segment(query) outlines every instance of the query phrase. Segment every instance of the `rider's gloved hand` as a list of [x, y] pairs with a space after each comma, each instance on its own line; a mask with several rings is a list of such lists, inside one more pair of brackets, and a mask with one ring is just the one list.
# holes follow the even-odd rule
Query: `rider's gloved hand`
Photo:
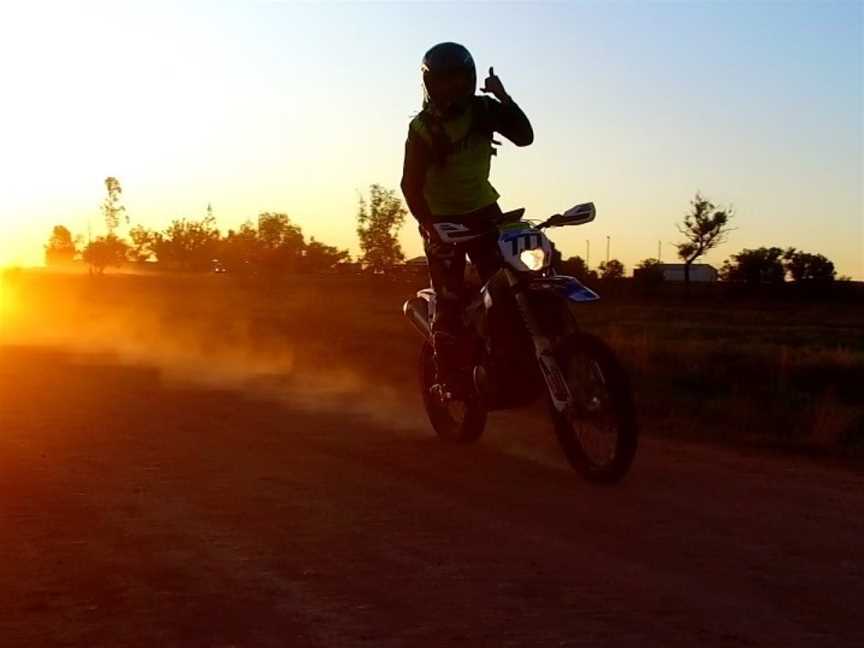
[[489, 75], [485, 80], [483, 87], [480, 88], [482, 92], [491, 94], [504, 104], [511, 100], [505, 89], [501, 80], [498, 76], [494, 74], [494, 67], [489, 67]]
[[426, 243], [435, 246], [443, 245], [444, 243], [437, 231], [431, 223], [426, 223], [419, 226], [420, 233]]

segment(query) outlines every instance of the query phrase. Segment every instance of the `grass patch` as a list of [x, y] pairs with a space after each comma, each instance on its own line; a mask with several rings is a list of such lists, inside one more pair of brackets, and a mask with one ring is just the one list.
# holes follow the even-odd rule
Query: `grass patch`
[[[864, 335], [864, 305], [833, 308], [826, 304], [726, 302], [643, 302], [620, 298], [580, 308], [575, 312], [582, 326], [606, 339], [616, 349], [633, 377], [640, 413], [649, 433], [733, 443], [752, 442], [806, 445], [859, 454], [864, 446]], [[156, 355], [195, 354], [203, 358], [229, 354], [238, 363], [266, 365], [275, 358], [296, 368], [349, 368], [369, 381], [402, 390], [415, 388], [419, 338], [402, 318], [400, 305], [416, 286], [356, 277], [300, 277], [264, 285], [219, 275], [69, 276], [17, 272], [4, 278], [4, 317], [0, 334], [8, 339], [43, 340], [101, 349], [151, 348]]]

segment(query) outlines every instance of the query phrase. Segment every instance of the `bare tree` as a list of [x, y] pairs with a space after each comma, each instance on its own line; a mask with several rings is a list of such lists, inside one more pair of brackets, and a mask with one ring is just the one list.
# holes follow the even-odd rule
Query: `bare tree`
[[733, 215], [732, 208], [722, 210], [717, 208], [713, 203], [697, 192], [691, 203], [691, 209], [685, 216], [683, 223], [678, 225], [679, 232], [684, 235], [685, 241], [677, 244], [678, 255], [684, 262], [684, 271], [685, 283], [689, 289], [690, 279], [690, 268], [693, 263], [707, 252], [725, 242], [730, 228], [728, 224]]

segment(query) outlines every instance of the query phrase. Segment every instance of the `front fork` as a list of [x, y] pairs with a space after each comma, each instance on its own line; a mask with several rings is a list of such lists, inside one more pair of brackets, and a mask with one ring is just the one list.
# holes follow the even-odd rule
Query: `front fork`
[[559, 364], [556, 360], [552, 344], [548, 337], [544, 335], [532, 310], [526, 293], [515, 274], [507, 268], [505, 274], [524, 324], [531, 337], [534, 346], [536, 358], [554, 407], [559, 412], [573, 412], [573, 397]]

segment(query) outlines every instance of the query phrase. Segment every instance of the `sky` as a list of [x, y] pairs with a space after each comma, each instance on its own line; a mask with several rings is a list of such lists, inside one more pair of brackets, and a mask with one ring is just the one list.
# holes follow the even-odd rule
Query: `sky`
[[[595, 223], [552, 232], [565, 256], [590, 253], [591, 266], [606, 258], [606, 247], [629, 268], [649, 256], [672, 262], [679, 223], [696, 191], [735, 211], [729, 242], [706, 257], [718, 267], [732, 252], [763, 245], [791, 246], [828, 255], [841, 273], [864, 280], [864, 68], [862, 64], [864, 2], [613, 2], [468, 4], [118, 3], [109, 4], [3, 5], [0, 9], [0, 265], [41, 263], [43, 245], [53, 225], [62, 223], [81, 236], [103, 232], [99, 210], [106, 175], [119, 178], [131, 223], [161, 228], [177, 217], [199, 218], [210, 204], [223, 232], [264, 211], [284, 211], [311, 237], [358, 252], [355, 223], [358, 197], [374, 182], [398, 189], [407, 124], [420, 104], [419, 62], [425, 49], [446, 39], [461, 42], [473, 52], [481, 78], [491, 65], [534, 124], [536, 142], [524, 150], [506, 143], [493, 161], [492, 179], [504, 209], [524, 207], [538, 219], [591, 199], [598, 206]], [[408, 257], [420, 254], [419, 238], [410, 218], [400, 237]]]

